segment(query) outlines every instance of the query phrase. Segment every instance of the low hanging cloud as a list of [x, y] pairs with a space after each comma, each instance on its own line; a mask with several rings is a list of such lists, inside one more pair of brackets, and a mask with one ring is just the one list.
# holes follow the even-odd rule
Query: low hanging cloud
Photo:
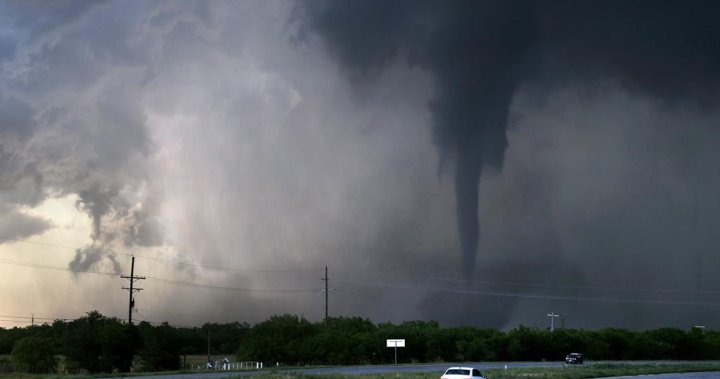
[[3, 238], [0, 243], [6, 243], [18, 239], [23, 239], [33, 235], [40, 234], [51, 228], [52, 224], [47, 220], [40, 217], [36, 217], [19, 212], [15, 210], [6, 208], [1, 212], [0, 221], [0, 234]]
[[718, 32], [717, 6], [712, 3], [700, 2], [687, 6], [674, 2], [665, 2], [658, 6], [653, 2], [591, 2], [518, 0], [473, 2], [397, 1], [391, 5], [369, 1], [305, 1], [298, 11], [301, 28], [321, 35], [328, 49], [355, 81], [375, 76], [394, 61], [401, 59], [430, 73], [435, 80], [433, 95], [428, 106], [433, 115], [434, 141], [438, 148], [441, 164], [448, 159], [454, 162], [458, 231], [462, 247], [462, 264], [467, 278], [471, 277], [475, 263], [479, 236], [478, 195], [480, 177], [484, 167], [501, 168], [507, 146], [506, 131], [511, 103], [521, 84], [536, 81], [538, 96], [545, 96], [549, 88], [580, 83], [619, 81], [629, 90], [647, 96], [658, 97], [672, 104], [707, 104], [716, 100], [720, 72], [717, 62], [720, 50], [716, 36]]
[[[585, 94], [589, 101], [603, 102], [603, 98], [616, 92], [631, 94], [626, 105], [609, 111], [614, 112], [633, 107], [635, 102], [649, 101], [656, 112], [670, 110], [693, 113], [694, 132], [714, 137], [718, 131], [703, 120], [713, 117], [720, 83], [717, 5], [711, 2], [682, 3], [678, 2], [564, 1], [519, 1], [474, 2], [399, 1], [389, 5], [379, 2], [357, 1], [302, 1], [296, 17], [307, 42], [317, 35], [354, 85], [365, 88], [372, 82], [381, 87], [380, 73], [397, 63], [427, 71], [435, 81], [428, 107], [433, 116], [432, 128], [441, 166], [450, 160], [454, 166], [458, 232], [464, 276], [470, 280], [475, 270], [479, 242], [486, 247], [482, 253], [494, 256], [492, 242], [484, 243], [479, 237], [478, 195], [481, 175], [487, 167], [502, 168], [508, 145], [508, 130], [513, 110], [521, 118], [516, 123], [532, 129], [534, 109], [526, 107], [531, 103], [518, 104], [517, 98], [533, 99], [542, 105], [558, 91], [570, 90]], [[548, 216], [550, 209], [538, 209], [540, 218], [507, 238], [517, 238], [522, 247], [516, 252], [509, 251], [505, 264], [513, 269], [505, 270], [480, 256], [482, 277], [507, 278], [513, 272], [534, 282], [560, 274], [571, 282], [581, 284], [585, 281], [579, 267], [565, 262], [563, 238], [553, 228], [562, 228]], [[540, 171], [525, 171], [518, 186], [533, 188], [535, 200], [526, 204], [540, 203], [552, 207], [556, 193], [537, 190], [553, 182], [554, 178], [537, 176]], [[532, 244], [534, 232], [526, 235], [527, 228], [542, 230], [550, 237]], [[527, 250], [542, 250], [542, 256], [527, 255]], [[660, 155], [659, 160], [685, 159]], [[500, 318], [509, 317], [510, 309], [506, 308]], [[514, 179], [515, 172], [501, 174]], [[618, 201], [628, 194], [618, 193]], [[672, 234], [685, 233], [683, 227]], [[519, 187], [506, 189], [517, 193]], [[572, 149], [569, 144], [558, 149]], [[632, 179], [622, 185], [633, 185]]]
[[[76, 195], [78, 209], [87, 213], [92, 221], [92, 254], [80, 250], [70, 268], [86, 270], [105, 258], [117, 267], [108, 252], [133, 238], [122, 237], [124, 231], [117, 228], [120, 219], [127, 223], [127, 215], [143, 195], [136, 194], [147, 182], [146, 166], [150, 145], [143, 106], [135, 95], [147, 64], [133, 61], [126, 54], [126, 36], [120, 29], [129, 27], [121, 22], [106, 23], [108, 3], [84, 4], [76, 2], [62, 2], [45, 6], [37, 3], [5, 4], [3, 14], [8, 38], [15, 38], [15, 48], [3, 55], [2, 64], [3, 74], [2, 91], [16, 97], [3, 97], [0, 108], [5, 110], [0, 131], [5, 136], [1, 151], [11, 157], [2, 171], [8, 187], [4, 192], [5, 206], [16, 207], [39, 204], [48, 197]], [[35, 183], [34, 196], [23, 196], [18, 187], [29, 181]], [[85, 32], [103, 23], [108, 34], [101, 35]], [[134, 75], [138, 79], [125, 81]], [[144, 228], [136, 225], [131, 230]]]

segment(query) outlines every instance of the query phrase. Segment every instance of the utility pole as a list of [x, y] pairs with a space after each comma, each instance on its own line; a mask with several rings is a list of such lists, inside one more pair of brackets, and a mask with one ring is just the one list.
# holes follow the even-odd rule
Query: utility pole
[[131, 265], [131, 269], [130, 276], [121, 275], [121, 278], [129, 279], [130, 285], [129, 287], [121, 287], [129, 291], [128, 321], [129, 324], [132, 324], [132, 311], [134, 307], [134, 294], [144, 289], [140, 288], [134, 288], [134, 282], [138, 280], [142, 280], [146, 278], [143, 276], [134, 276], [134, 265], [135, 259], [132, 255]]
[[324, 288], [325, 294], [325, 319], [324, 317], [325, 325], [326, 329], [327, 329], [328, 323], [328, 312], [329, 286], [328, 269], [326, 265], [325, 267], [325, 274], [324, 278], [320, 279], [325, 282], [325, 290]]
[[554, 320], [556, 317], [560, 317], [560, 315], [558, 314], [554, 314], [554, 312], [549, 313], [551, 314], [547, 314], [548, 318], [549, 316], [551, 320], [551, 324], [550, 328], [551, 334], [554, 330]]
[[207, 353], [207, 362], [206, 366], [209, 370], [211, 368], [210, 365], [212, 361], [211, 360], [211, 341], [210, 328], [210, 324], [208, 324], [207, 335], [208, 344]]

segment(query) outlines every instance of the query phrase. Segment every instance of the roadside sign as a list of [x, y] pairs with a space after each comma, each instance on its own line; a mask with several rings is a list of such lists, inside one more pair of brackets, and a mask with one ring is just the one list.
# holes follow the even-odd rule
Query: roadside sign
[[386, 342], [387, 347], [393, 347], [395, 351], [395, 364], [397, 364], [397, 348], [400, 347], [405, 347], [405, 339], [387, 339]]

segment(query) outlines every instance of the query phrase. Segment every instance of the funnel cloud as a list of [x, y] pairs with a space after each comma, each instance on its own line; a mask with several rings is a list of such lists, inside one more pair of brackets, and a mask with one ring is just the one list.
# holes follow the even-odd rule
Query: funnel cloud
[[303, 3], [306, 27], [317, 33], [327, 42], [330, 50], [355, 79], [361, 75], [375, 75], [392, 61], [398, 59], [429, 72], [434, 80], [433, 94], [428, 106], [433, 116], [432, 128], [441, 164], [447, 160], [454, 161], [458, 233], [462, 251], [462, 265], [465, 277], [470, 280], [475, 266], [479, 234], [478, 195], [480, 177], [485, 166], [501, 170], [507, 144], [507, 130], [510, 107], [520, 85], [530, 83], [539, 96], [545, 96], [551, 87], [571, 84], [592, 85], [598, 81], [618, 81], [628, 90], [661, 99], [671, 106], [678, 104], [707, 104], [717, 100], [720, 48], [718, 44], [717, 3], [697, 1], [681, 7], [676, 2], [570, 1], [398, 1], [388, 6], [382, 2], [350, 1], [308, 1]]

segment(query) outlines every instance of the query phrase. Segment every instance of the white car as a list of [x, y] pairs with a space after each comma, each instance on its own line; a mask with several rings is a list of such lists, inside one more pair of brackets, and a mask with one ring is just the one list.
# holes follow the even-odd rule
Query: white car
[[478, 369], [470, 367], [449, 367], [445, 372], [439, 379], [487, 379], [483, 375]]

